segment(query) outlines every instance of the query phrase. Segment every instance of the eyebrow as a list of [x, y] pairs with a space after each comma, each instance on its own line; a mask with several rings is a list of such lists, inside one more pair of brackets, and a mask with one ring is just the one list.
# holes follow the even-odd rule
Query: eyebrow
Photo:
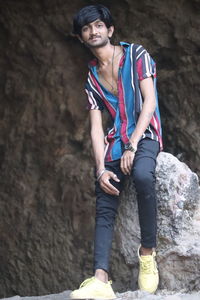
[[101, 22], [103, 23], [103, 21], [99, 19], [98, 19], [94, 21], [84, 25], [83, 27], [88, 26], [90, 25], [88, 24], [94, 23], [95, 24]]
[[93, 22], [96, 23], [102, 22], [103, 24], [103, 21], [99, 19]]

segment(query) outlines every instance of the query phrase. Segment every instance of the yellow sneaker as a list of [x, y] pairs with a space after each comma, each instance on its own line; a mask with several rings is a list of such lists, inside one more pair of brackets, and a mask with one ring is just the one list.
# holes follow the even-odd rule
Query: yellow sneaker
[[154, 293], [157, 289], [159, 281], [159, 276], [157, 266], [157, 264], [155, 260], [156, 254], [154, 250], [151, 255], [146, 255], [144, 256], [140, 255], [139, 251], [140, 247], [138, 249], [139, 267], [139, 271], [138, 284], [140, 289], [146, 291], [150, 293]]
[[70, 297], [72, 299], [89, 299], [87, 298], [94, 299], [115, 299], [116, 297], [111, 286], [112, 281], [107, 282], [109, 283], [105, 283], [98, 279], [94, 277], [87, 279], [80, 285], [80, 288], [71, 292]]

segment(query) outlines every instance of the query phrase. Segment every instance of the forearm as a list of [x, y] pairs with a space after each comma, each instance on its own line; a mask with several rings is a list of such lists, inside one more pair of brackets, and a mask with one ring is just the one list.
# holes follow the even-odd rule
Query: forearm
[[144, 102], [143, 107], [141, 112], [135, 129], [130, 138], [131, 143], [132, 143], [136, 148], [139, 141], [146, 129], [149, 125], [155, 110], [156, 104], [155, 97], [146, 97], [144, 100]]
[[92, 145], [95, 161], [97, 171], [101, 170], [105, 168], [104, 161], [104, 150], [105, 146], [104, 141], [104, 134], [103, 130], [91, 130], [91, 135]]

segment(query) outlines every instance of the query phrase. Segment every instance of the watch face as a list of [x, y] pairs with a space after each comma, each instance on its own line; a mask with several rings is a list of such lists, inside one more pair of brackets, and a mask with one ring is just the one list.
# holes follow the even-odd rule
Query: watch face
[[132, 148], [132, 146], [130, 142], [124, 145], [126, 146], [124, 148], [127, 150], [131, 148]]
[[124, 147], [125, 150], [129, 150], [135, 153], [136, 151], [134, 147], [132, 145], [130, 141], [129, 143], [125, 144]]

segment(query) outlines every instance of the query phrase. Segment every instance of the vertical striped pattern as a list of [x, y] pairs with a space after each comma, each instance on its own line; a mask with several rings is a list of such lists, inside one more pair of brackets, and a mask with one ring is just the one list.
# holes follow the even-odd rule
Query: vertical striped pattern
[[123, 144], [127, 143], [131, 135], [134, 130], [143, 105], [143, 100], [139, 86], [139, 81], [149, 77], [153, 77], [156, 99], [156, 109], [148, 127], [141, 138], [147, 137], [160, 142], [160, 149], [162, 149], [162, 134], [156, 87], [156, 68], [155, 63], [146, 50], [140, 45], [130, 44], [121, 42], [120, 44], [124, 46], [124, 55], [120, 61], [119, 69], [118, 88], [118, 98], [112, 94], [102, 86], [98, 79], [98, 75], [96, 70], [97, 62], [95, 59], [90, 63], [88, 77], [86, 84], [86, 91], [88, 98], [88, 109], [98, 109], [102, 110], [106, 107], [112, 118], [114, 126], [109, 131], [106, 138], [108, 142], [106, 146], [105, 161], [119, 160], [123, 152]]
[[111, 115], [114, 120], [116, 113], [116, 112], [115, 108], [113, 106], [107, 99], [105, 96], [103, 91], [100, 85], [93, 74], [90, 71], [89, 77], [90, 77], [92, 82], [97, 89], [99, 93], [100, 94], [103, 101]]
[[119, 107], [121, 123], [121, 131], [120, 129], [121, 134], [121, 138], [124, 144], [126, 144], [129, 140], [127, 129], [128, 125], [128, 119], [127, 110], [125, 102], [125, 98], [124, 91], [123, 83], [121, 77], [120, 77], [118, 81], [118, 89]]
[[[154, 83], [154, 87], [156, 99], [156, 108], [153, 116], [147, 129], [143, 135], [143, 138], [148, 137], [154, 140], [157, 140], [160, 144], [160, 149], [163, 150], [162, 133], [160, 115], [159, 111], [156, 84], [156, 65], [152, 58], [151, 58], [149, 54], [141, 45], [137, 47], [137, 44], [136, 46], [136, 66], [138, 78], [139, 80], [143, 80], [144, 79], [152, 76]], [[139, 99], [135, 99], [135, 101], [139, 102], [140, 108], [140, 112], [142, 108], [142, 96], [140, 90], [139, 91]]]

